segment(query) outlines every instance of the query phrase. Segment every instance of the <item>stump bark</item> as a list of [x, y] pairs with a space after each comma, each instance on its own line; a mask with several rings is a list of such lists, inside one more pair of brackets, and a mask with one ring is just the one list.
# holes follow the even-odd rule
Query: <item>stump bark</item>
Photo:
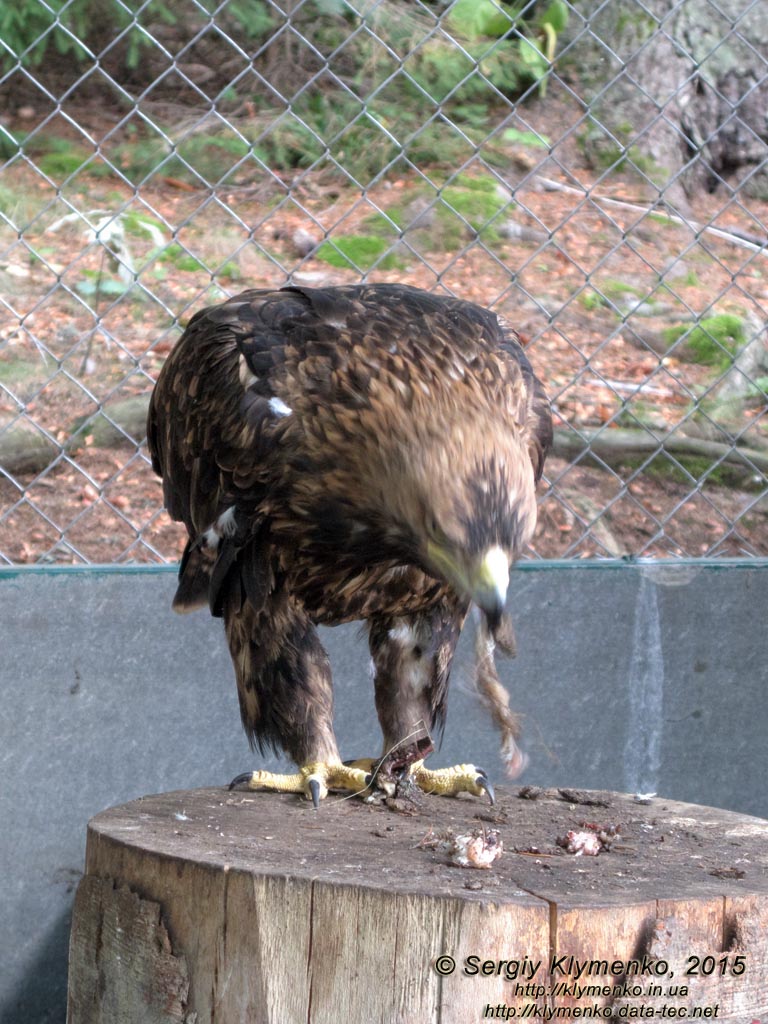
[[[212, 1024], [309, 1024], [374, 1021], [384, 1024], [456, 1024], [485, 1019], [661, 1018], [714, 1019], [746, 1024], [768, 1019], [768, 821], [658, 798], [646, 806], [614, 792], [502, 791], [494, 809], [470, 799], [425, 798], [407, 814], [354, 800], [328, 799], [317, 812], [297, 797], [207, 789], [151, 796], [101, 813], [89, 823], [85, 874], [77, 892], [70, 942], [69, 1024]], [[505, 851], [489, 870], [454, 867], [439, 840], [491, 829], [499, 831]], [[567, 833], [582, 831], [605, 844], [598, 856], [576, 856], [565, 848]]]

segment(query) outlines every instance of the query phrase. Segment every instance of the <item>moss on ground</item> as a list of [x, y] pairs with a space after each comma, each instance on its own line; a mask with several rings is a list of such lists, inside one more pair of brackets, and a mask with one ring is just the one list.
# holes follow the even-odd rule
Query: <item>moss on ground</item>
[[701, 364], [724, 369], [731, 365], [734, 356], [745, 343], [744, 323], [741, 318], [732, 314], [717, 314], [702, 320], [693, 328], [688, 324], [679, 324], [668, 327], [663, 332], [664, 339], [670, 347], [680, 339], [684, 340], [685, 351], [692, 360]]

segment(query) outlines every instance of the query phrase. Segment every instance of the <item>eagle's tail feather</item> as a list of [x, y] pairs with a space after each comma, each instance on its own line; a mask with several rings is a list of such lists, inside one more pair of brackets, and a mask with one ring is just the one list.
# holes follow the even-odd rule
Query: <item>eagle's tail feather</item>
[[202, 550], [197, 542], [188, 541], [180, 563], [178, 585], [172, 604], [173, 610], [179, 613], [187, 613], [208, 607], [209, 603], [209, 592], [213, 563], [209, 554]]

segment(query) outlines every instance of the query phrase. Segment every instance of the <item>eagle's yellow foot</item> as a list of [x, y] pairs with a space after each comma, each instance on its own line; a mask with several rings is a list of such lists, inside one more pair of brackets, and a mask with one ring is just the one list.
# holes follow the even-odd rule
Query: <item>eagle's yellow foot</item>
[[[491, 805], [495, 804], [495, 793], [485, 771], [471, 764], [464, 764], [433, 770], [425, 768], [423, 758], [408, 766], [407, 773], [420, 789], [427, 794], [450, 795], [466, 792], [476, 796], [488, 795]], [[377, 772], [382, 760], [370, 759], [359, 759], [346, 764], [367, 772], [369, 780], [373, 775], [375, 787], [392, 797], [396, 794], [398, 783], [397, 775], [387, 775]]]
[[369, 774], [360, 768], [347, 766], [340, 763], [330, 763], [318, 762], [303, 766], [296, 774], [281, 774], [260, 770], [244, 773], [236, 777], [229, 785], [229, 790], [245, 782], [250, 790], [269, 790], [279, 792], [299, 793], [312, 800], [315, 809], [319, 808], [319, 801], [325, 798], [330, 790], [348, 790], [355, 794], [364, 792], [370, 785], [371, 779]]
[[422, 761], [417, 761], [410, 767], [410, 773], [421, 790], [428, 794], [453, 795], [464, 792], [477, 796], [488, 795], [491, 805], [495, 804], [495, 793], [485, 771], [470, 764], [462, 764], [435, 770], [425, 768]]

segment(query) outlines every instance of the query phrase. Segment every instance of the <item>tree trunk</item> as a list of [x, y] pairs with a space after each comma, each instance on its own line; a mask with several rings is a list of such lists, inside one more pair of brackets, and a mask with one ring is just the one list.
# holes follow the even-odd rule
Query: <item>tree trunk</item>
[[580, 90], [589, 103], [589, 125], [583, 139], [588, 160], [602, 169], [625, 157], [663, 191], [671, 205], [701, 189], [714, 191], [724, 182], [750, 196], [768, 200], [768, 119], [768, 79], [764, 57], [768, 50], [768, 3], [745, 4], [744, 0], [677, 0], [614, 0], [584, 0], [570, 21], [570, 46], [565, 39], [562, 59], [580, 79]]

